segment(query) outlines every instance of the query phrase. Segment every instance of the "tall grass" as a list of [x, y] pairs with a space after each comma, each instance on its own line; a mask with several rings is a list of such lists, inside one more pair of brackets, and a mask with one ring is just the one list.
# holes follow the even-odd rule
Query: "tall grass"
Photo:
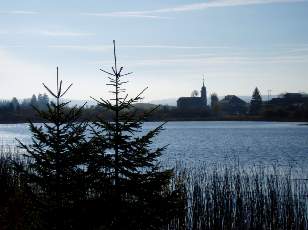
[[183, 216], [176, 218], [168, 227], [168, 229], [230, 229], [277, 229], [281, 230], [302, 229], [308, 229], [307, 221], [308, 219], [308, 183], [307, 178], [302, 177], [298, 179], [299, 174], [294, 175], [291, 169], [286, 170], [279, 168], [252, 167], [251, 169], [243, 169], [239, 166], [233, 167], [229, 166], [215, 167], [208, 167], [204, 165], [194, 169], [185, 169], [181, 168], [177, 170], [177, 175], [174, 182], [174, 186], [180, 186], [186, 197], [185, 214], [185, 224], [183, 224]]

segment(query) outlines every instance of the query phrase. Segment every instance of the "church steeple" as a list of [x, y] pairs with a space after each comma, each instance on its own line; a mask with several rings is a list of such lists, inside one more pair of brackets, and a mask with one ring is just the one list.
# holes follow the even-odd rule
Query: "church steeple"
[[207, 104], [207, 91], [205, 85], [205, 80], [203, 76], [203, 85], [201, 89], [201, 98], [203, 101], [206, 106]]

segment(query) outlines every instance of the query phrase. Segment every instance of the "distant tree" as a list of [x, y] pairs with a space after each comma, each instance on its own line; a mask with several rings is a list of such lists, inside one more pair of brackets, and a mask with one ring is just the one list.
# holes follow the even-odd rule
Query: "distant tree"
[[37, 107], [40, 109], [42, 109], [43, 105], [43, 96], [40, 92], [37, 97]]
[[20, 107], [20, 105], [17, 98], [15, 97], [13, 97], [12, 101], [11, 99], [11, 104], [13, 111], [17, 111]]
[[250, 114], [253, 115], [259, 115], [261, 111], [262, 107], [262, 98], [260, 94], [259, 89], [256, 87], [253, 93], [252, 98], [250, 104]]
[[3, 100], [1, 101], [0, 102], [0, 109], [1, 113], [0, 116], [6, 114], [6, 117], [7, 115], [6, 113], [13, 110], [12, 105], [11, 107], [11, 102], [9, 101]]
[[39, 108], [42, 109], [47, 109], [47, 106], [49, 102], [49, 98], [47, 94], [39, 94], [38, 96], [37, 103]]
[[[20, 147], [26, 151], [25, 156], [30, 159], [27, 168], [17, 167], [18, 171], [21, 171], [26, 179], [29, 187], [33, 193], [34, 201], [33, 209], [38, 211], [39, 214], [32, 220], [37, 227], [32, 229], [78, 229], [78, 219], [74, 215], [79, 212], [78, 204], [85, 199], [86, 190], [85, 181], [86, 164], [85, 155], [86, 157], [88, 143], [85, 136], [86, 126], [85, 122], [78, 122], [82, 111], [82, 107], [77, 107], [67, 108], [68, 103], [61, 100], [71, 86], [71, 84], [65, 91], [62, 86], [62, 81], [58, 81], [58, 68], [57, 70], [57, 87], [55, 92], [51, 91], [48, 87], [43, 84], [55, 101], [48, 105], [48, 110], [41, 110], [36, 108], [39, 117], [44, 120], [43, 125], [38, 125], [30, 123], [30, 130], [32, 134], [32, 144], [28, 145], [19, 141]], [[31, 101], [34, 105], [36, 97], [33, 96]], [[28, 224], [32, 223], [29, 219]]]
[[199, 94], [200, 93], [196, 90], [193, 90], [191, 94], [191, 97], [197, 97]]
[[40, 102], [43, 100], [43, 94], [39, 93], [37, 97], [37, 101]]
[[31, 98], [30, 103], [32, 106], [37, 106], [38, 103], [37, 98], [35, 94], [33, 94]]
[[21, 107], [24, 108], [28, 107], [30, 103], [30, 100], [28, 99], [23, 99], [22, 104], [21, 102]]
[[47, 94], [45, 93], [44, 92], [43, 98], [43, 102], [46, 106], [49, 102], [49, 98]]
[[101, 117], [99, 121], [94, 123], [93, 131], [95, 136], [93, 142], [97, 153], [95, 162], [101, 162], [101, 165], [96, 164], [98, 175], [97, 183], [103, 185], [101, 191], [106, 191], [101, 194], [100, 211], [96, 213], [100, 219], [105, 218], [105, 229], [158, 229], [168, 222], [172, 217], [173, 212], [175, 212], [176, 198], [176, 192], [171, 192], [168, 186], [173, 173], [172, 170], [164, 170], [159, 165], [158, 159], [165, 147], [154, 149], [149, 148], [153, 138], [162, 130], [162, 125], [142, 135], [140, 133], [144, 119], [151, 113], [143, 113], [138, 117], [135, 112], [129, 113], [135, 103], [139, 101], [144, 90], [135, 97], [129, 99], [125, 92], [123, 85], [127, 82], [122, 79], [128, 74], [122, 73], [123, 67], [118, 68], [115, 50], [115, 41], [114, 44], [114, 65], [111, 72], [100, 70], [109, 75], [110, 85], [113, 89], [112, 92], [113, 96], [111, 100], [97, 99], [98, 106], [112, 112], [112, 118], [110, 122]]
[[215, 115], [217, 115], [219, 111], [219, 101], [218, 97], [216, 93], [212, 93], [214, 94], [211, 94], [211, 108]]

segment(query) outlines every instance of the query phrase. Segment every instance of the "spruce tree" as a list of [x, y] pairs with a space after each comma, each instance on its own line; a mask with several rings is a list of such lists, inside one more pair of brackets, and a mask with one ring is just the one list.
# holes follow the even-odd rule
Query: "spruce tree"
[[112, 98], [108, 100], [102, 99], [96, 100], [99, 106], [108, 111], [111, 111], [113, 115], [111, 121], [98, 117], [98, 121], [93, 124], [93, 132], [94, 136], [92, 142], [96, 149], [96, 155], [97, 159], [93, 162], [101, 162], [101, 164], [96, 166], [100, 174], [97, 181], [102, 184], [102, 195], [97, 199], [101, 201], [101, 218], [105, 221], [104, 226], [108, 229], [158, 229], [167, 224], [175, 211], [178, 197], [175, 191], [171, 191], [169, 186], [173, 171], [162, 169], [158, 159], [165, 147], [153, 149], [151, 147], [152, 140], [163, 128], [163, 124], [146, 133], [142, 133], [142, 125], [147, 116], [149, 116], [153, 110], [139, 116], [132, 111], [134, 104], [140, 100], [146, 88], [133, 98], [129, 98], [123, 87], [127, 82], [124, 77], [132, 73], [123, 73], [123, 67], [118, 68], [115, 46], [115, 41], [113, 41], [114, 47], [114, 65], [110, 72], [102, 69], [100, 70], [109, 75], [109, 83], [108, 84], [111, 88]]
[[30, 100], [30, 104], [33, 106], [37, 106], [37, 98], [35, 94], [33, 94]]
[[250, 114], [253, 115], [259, 115], [262, 107], [262, 98], [260, 94], [259, 89], [256, 87], [253, 93], [252, 98], [250, 104]]
[[39, 117], [45, 121], [41, 124], [35, 124], [31, 122], [29, 124], [32, 137], [32, 144], [25, 144], [19, 141], [20, 147], [26, 151], [25, 155], [28, 160], [27, 168], [17, 168], [22, 172], [33, 195], [34, 203], [33, 207], [36, 211], [35, 223], [30, 223], [37, 225], [37, 229], [76, 229], [78, 206], [85, 197], [86, 193], [86, 185], [85, 181], [86, 175], [86, 157], [88, 142], [86, 138], [86, 134], [87, 124], [79, 121], [82, 111], [82, 107], [75, 106], [71, 108], [68, 107], [69, 102], [65, 102], [63, 98], [73, 84], [64, 90], [62, 81], [59, 81], [57, 67], [57, 82], [56, 91], [53, 91], [44, 84], [43, 85], [53, 99], [47, 106], [47, 110], [35, 109]]

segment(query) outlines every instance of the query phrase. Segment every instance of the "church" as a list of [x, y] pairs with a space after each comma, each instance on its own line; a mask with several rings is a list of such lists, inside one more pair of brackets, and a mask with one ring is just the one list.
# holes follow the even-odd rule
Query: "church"
[[177, 108], [184, 110], [189, 110], [198, 109], [207, 108], [207, 92], [206, 88], [204, 84], [204, 79], [203, 81], [203, 85], [201, 89], [201, 96], [199, 97], [180, 97], [177, 101]]

